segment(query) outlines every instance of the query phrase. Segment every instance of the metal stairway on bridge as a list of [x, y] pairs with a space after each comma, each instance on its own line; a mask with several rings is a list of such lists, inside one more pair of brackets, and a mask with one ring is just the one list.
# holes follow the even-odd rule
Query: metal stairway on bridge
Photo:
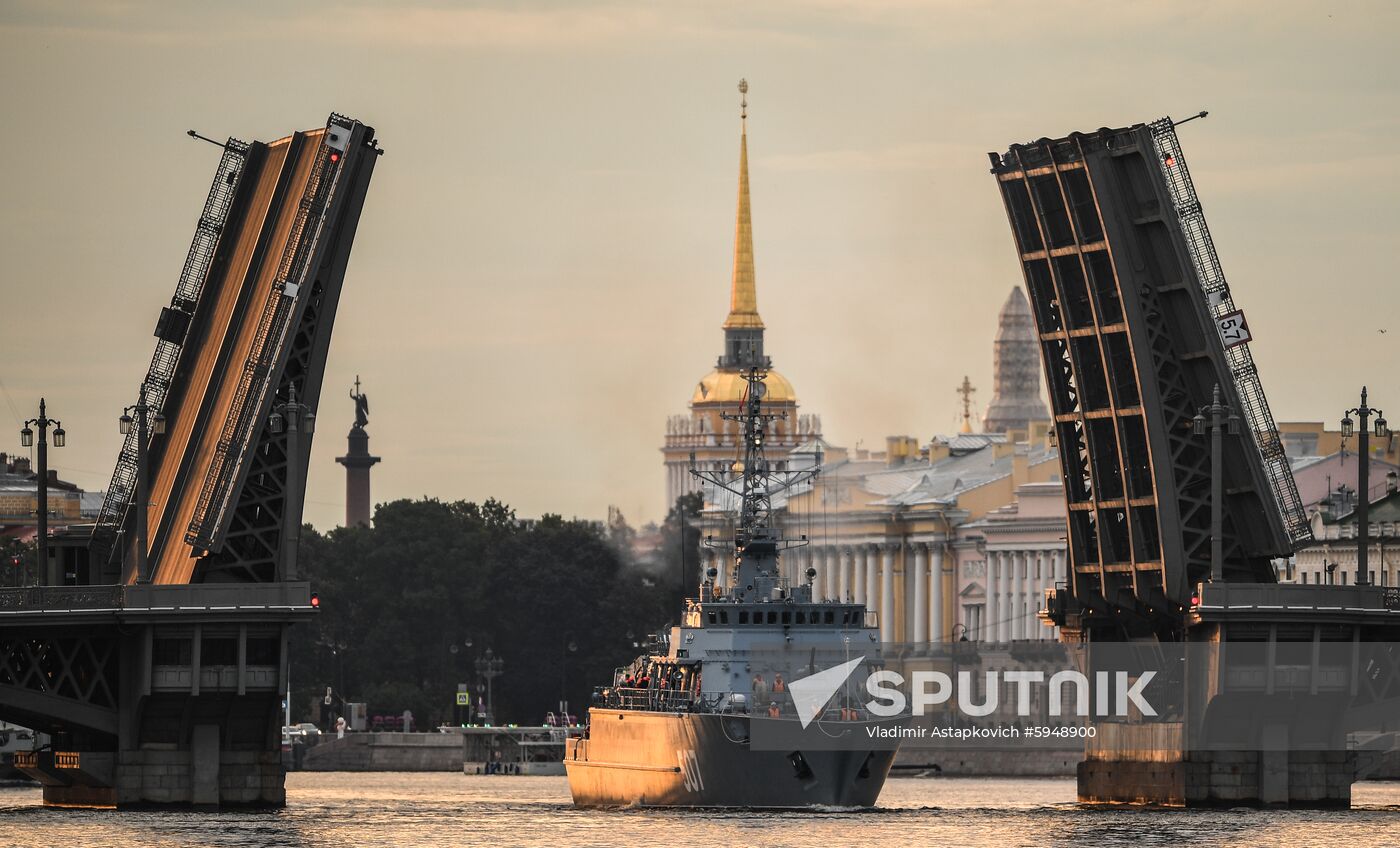
[[[168, 393], [192, 314], [197, 303], [225, 225], [249, 147], [245, 142], [230, 137], [226, 143], [200, 217], [170, 306], [163, 310], [156, 331], [158, 342], [144, 381], [149, 407], [160, 410]], [[106, 563], [115, 551], [118, 534], [130, 514], [137, 473], [137, 427], [125, 437], [94, 531], [90, 548], [92, 562], [100, 566]]]
[[[1201, 289], [1205, 294], [1211, 315], [1217, 322], [1237, 311], [1226, 280], [1172, 120], [1165, 117], [1148, 124], [1164, 178], [1175, 207]], [[1252, 437], [1259, 451], [1287, 532], [1295, 547], [1310, 541], [1312, 536], [1293, 474], [1247, 343], [1226, 346], [1225, 354]]]

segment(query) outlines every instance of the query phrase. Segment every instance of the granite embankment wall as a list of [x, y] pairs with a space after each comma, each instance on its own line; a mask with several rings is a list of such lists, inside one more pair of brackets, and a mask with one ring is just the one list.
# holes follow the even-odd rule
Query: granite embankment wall
[[303, 769], [310, 771], [439, 771], [461, 772], [463, 764], [463, 739], [458, 734], [371, 732], [367, 733], [349, 733], [342, 739], [328, 738], [308, 750], [303, 761]]

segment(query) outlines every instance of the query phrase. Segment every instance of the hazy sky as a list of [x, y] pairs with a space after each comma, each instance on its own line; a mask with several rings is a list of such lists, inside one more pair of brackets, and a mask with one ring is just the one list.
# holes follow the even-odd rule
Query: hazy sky
[[333, 109], [375, 125], [386, 153], [376, 169], [339, 306], [310, 477], [306, 515], [321, 529], [343, 521], [343, 469], [333, 463], [354, 414], [346, 393], [358, 372], [370, 397], [375, 497], [501, 498], [522, 512], [602, 517], [613, 502], [635, 523], [664, 513], [660, 440], [720, 351], [731, 259], [738, 142], [736, 80], [749, 78], [751, 170], [759, 300], [770, 354], [836, 444], [878, 446], [889, 433], [929, 436], [956, 427], [956, 386], [966, 372], [988, 401], [996, 310], [1021, 275], [985, 153], [1017, 141], [1210, 109], [1210, 118], [1183, 129], [1183, 142], [1235, 295], [1255, 329], [1254, 351], [1277, 418], [1335, 419], [1365, 381], [1378, 405], [1399, 408], [1400, 288], [1396, 287], [1400, 117], [1400, 4], [1063, 0], [1054, 4], [801, 0], [774, 2], [460, 4], [0, 2], [0, 292], [0, 448], [18, 452], [19, 419], [33, 416], [42, 391], [71, 436], [52, 462], [83, 487], [104, 488], [119, 446], [116, 416], [131, 402], [152, 353], [154, 321], [173, 290], [218, 153], [183, 132], [266, 140], [321, 124]]

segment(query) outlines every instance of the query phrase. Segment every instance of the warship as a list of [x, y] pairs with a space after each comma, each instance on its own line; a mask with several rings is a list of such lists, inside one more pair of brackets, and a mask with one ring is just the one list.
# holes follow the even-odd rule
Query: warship
[[747, 383], [739, 410], [723, 417], [736, 423], [743, 440], [735, 462], [723, 470], [689, 468], [718, 497], [737, 506], [733, 540], [706, 539], [706, 544], [727, 549], [722, 568], [709, 568], [698, 585], [698, 596], [686, 599], [679, 624], [654, 638], [647, 652], [616, 672], [610, 684], [595, 690], [584, 736], [567, 741], [564, 763], [574, 804], [585, 807], [610, 806], [789, 808], [873, 806], [889, 773], [898, 743], [882, 732], [898, 721], [870, 717], [857, 702], [866, 676], [881, 665], [877, 617], [863, 605], [817, 598], [810, 567], [795, 582], [782, 576], [779, 559], [784, 550], [806, 544], [806, 538], [786, 539], [773, 519], [773, 496], [813, 480], [821, 472], [820, 452], [808, 467], [790, 470], [786, 461], [769, 462], [763, 441], [783, 415], [763, 412], [765, 370], [752, 367], [741, 374]]

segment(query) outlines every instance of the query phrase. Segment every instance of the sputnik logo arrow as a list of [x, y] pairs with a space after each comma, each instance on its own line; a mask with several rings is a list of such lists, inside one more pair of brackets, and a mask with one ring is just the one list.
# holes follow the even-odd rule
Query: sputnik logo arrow
[[806, 729], [812, 721], [818, 717], [828, 702], [843, 685], [866, 657], [862, 656], [842, 664], [790, 682], [788, 688], [793, 699], [802, 728]]

